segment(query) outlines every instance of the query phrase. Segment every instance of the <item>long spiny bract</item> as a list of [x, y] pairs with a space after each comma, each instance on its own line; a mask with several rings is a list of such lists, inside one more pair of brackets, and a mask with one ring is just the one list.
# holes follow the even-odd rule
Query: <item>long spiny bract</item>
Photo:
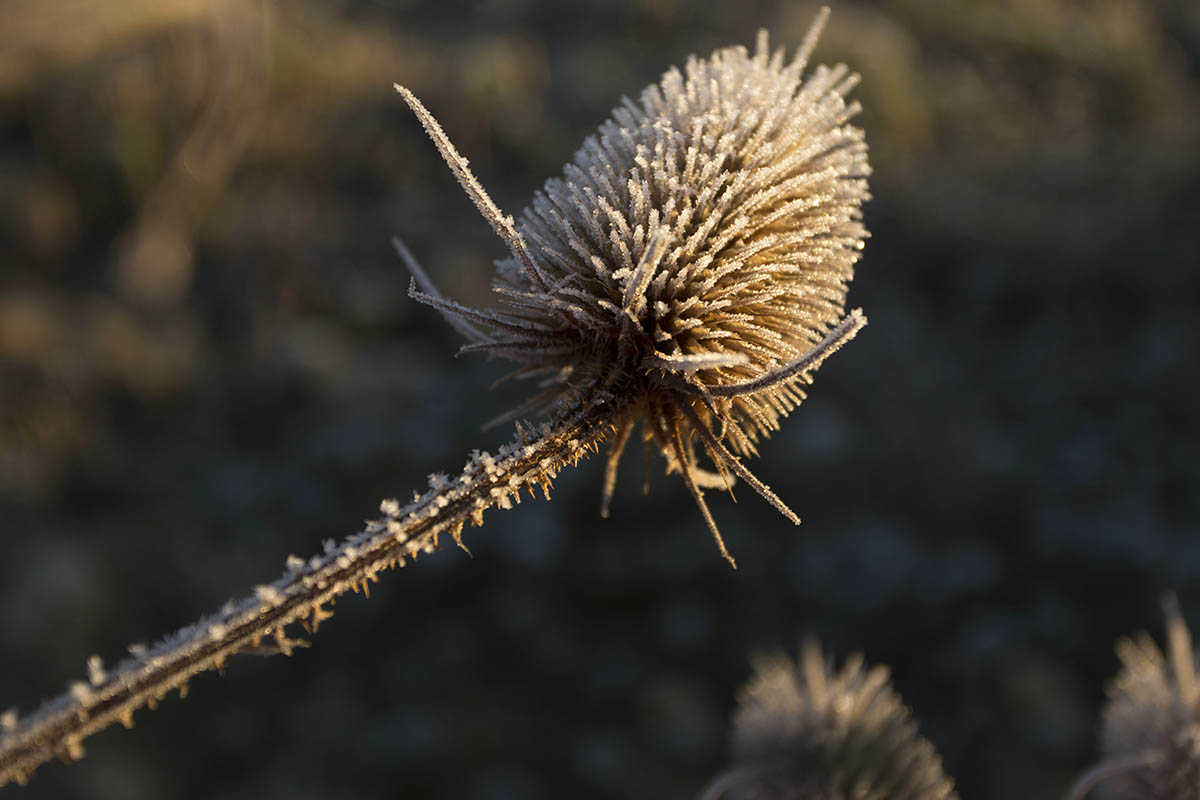
[[[624, 99], [557, 177], [548, 181], [515, 223], [495, 206], [428, 110], [406, 88], [396, 87], [429, 133], [458, 181], [512, 252], [497, 264], [498, 309], [472, 310], [442, 297], [417, 265], [413, 275], [422, 289], [411, 296], [436, 308], [472, 338], [461, 352], [486, 352], [559, 377], [521, 409], [550, 406], [570, 395], [582, 402], [604, 393], [628, 397], [622, 431], [640, 419], [650, 440], [684, 479], [723, 553], [727, 554], [700, 490], [717, 484], [697, 465], [692, 441], [697, 435], [728, 486], [728, 471], [738, 475], [794, 522], [798, 518], [736, 457], [756, 455], [756, 444], [805, 398], [804, 388], [822, 362], [867, 324], [859, 309], [842, 318], [846, 291], [867, 234], [860, 219], [870, 170], [862, 131], [847, 123], [860, 109], [844, 97], [859, 81], [843, 64], [803, 73], [829, 12], [819, 14], [791, 63], [760, 34], [753, 53], [735, 46], [669, 71], [635, 101]], [[625, 436], [606, 464], [601, 513], [607, 514]]]
[[495, 455], [476, 451], [457, 478], [430, 475], [429, 489], [405, 506], [392, 499], [381, 504], [382, 516], [339, 544], [328, 541], [322, 553], [306, 560], [289, 556], [284, 574], [276, 581], [256, 587], [253, 593], [148, 647], [130, 647], [131, 656], [107, 671], [94, 656], [88, 663], [88, 680], [70, 684], [67, 692], [22, 718], [12, 711], [0, 715], [0, 785], [25, 782], [37, 766], [56, 756], [82, 757], [84, 738], [118, 721], [131, 726], [135, 710], [154, 705], [171, 690], [186, 691], [187, 683], [195, 674], [221, 668], [235, 654], [285, 652], [308, 643], [288, 637], [287, 627], [299, 621], [312, 633], [333, 613], [326, 606], [343, 593], [368, 587], [378, 573], [438, 547], [439, 536], [447, 533], [460, 544], [464, 523], [481, 524], [484, 511], [492, 507], [507, 508], [520, 500], [520, 491], [540, 487], [548, 498], [550, 482], [558, 471], [594, 451], [613, 430], [613, 419], [603, 410], [588, 409], [532, 429], [518, 427], [518, 437]]

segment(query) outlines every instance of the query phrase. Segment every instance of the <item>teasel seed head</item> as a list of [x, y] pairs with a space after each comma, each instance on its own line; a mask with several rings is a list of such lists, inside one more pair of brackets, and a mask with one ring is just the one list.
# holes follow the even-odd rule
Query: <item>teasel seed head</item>
[[1164, 601], [1167, 641], [1165, 653], [1148, 634], [1118, 641], [1116, 650], [1123, 667], [1108, 688], [1109, 699], [1103, 714], [1101, 744], [1104, 760], [1078, 780], [1069, 799], [1080, 800], [1094, 787], [1094, 796], [1103, 800], [1194, 800], [1200, 796], [1200, 679], [1196, 667], [1197, 654], [1175, 598], [1171, 596]]
[[701, 800], [954, 800], [957, 796], [932, 744], [920, 736], [910, 713], [890, 685], [886, 667], [865, 668], [861, 655], [852, 656], [835, 672], [815, 641], [805, 643], [798, 663], [783, 655], [758, 660], [753, 678], [742, 691], [734, 721], [732, 768], [709, 784]]
[[[760, 32], [754, 53], [734, 46], [668, 71], [635, 102], [626, 98], [515, 222], [496, 207], [431, 114], [405, 87], [395, 86], [424, 126], [465, 191], [511, 251], [496, 265], [497, 310], [474, 310], [442, 297], [401, 242], [396, 247], [414, 275], [412, 296], [438, 309], [470, 342], [462, 348], [516, 361], [515, 377], [542, 377], [542, 390], [496, 423], [539, 408], [586, 403], [611, 413], [616, 434], [605, 474], [602, 514], [607, 515], [620, 456], [639, 420], [645, 445], [663, 452], [670, 471], [680, 472], [725, 557], [733, 564], [702, 496], [705, 488], [728, 488], [739, 476], [797, 525], [800, 519], [741, 463], [805, 396], [804, 388], [821, 362], [867, 324], [859, 309], [844, 315], [846, 288], [867, 235], [860, 218], [870, 172], [863, 132], [848, 122], [861, 109], [845, 97], [860, 79], [843, 65], [803, 72], [827, 17], [824, 9], [790, 62]], [[716, 473], [700, 468], [696, 443], [716, 468]]]

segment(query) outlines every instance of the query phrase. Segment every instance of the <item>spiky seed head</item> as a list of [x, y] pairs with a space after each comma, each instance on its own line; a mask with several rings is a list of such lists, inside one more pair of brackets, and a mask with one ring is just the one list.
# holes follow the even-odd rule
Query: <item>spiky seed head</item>
[[[566, 166], [561, 177], [549, 179], [517, 222], [497, 209], [434, 119], [411, 93], [398, 86], [471, 198], [509, 248], [512, 256], [497, 262], [498, 310], [471, 310], [441, 297], [402, 244], [397, 246], [422, 290], [413, 295], [439, 309], [472, 341], [463, 348], [515, 360], [519, 376], [549, 375], [549, 386], [517, 412], [562, 402], [605, 404], [617, 411], [617, 436], [605, 482], [605, 514], [620, 452], [637, 420], [644, 423], [643, 440], [664, 452], [670, 470], [680, 472], [720, 542], [700, 490], [730, 484], [732, 471], [797, 523], [799, 519], [740, 463], [737, 455], [754, 455], [756, 442], [778, 427], [779, 420], [803, 400], [813, 370], [866, 323], [859, 310], [843, 318], [846, 290], [867, 234], [860, 219], [870, 170], [862, 131], [847, 123], [860, 109], [844, 98], [860, 79], [843, 65], [803, 72], [828, 13], [825, 9], [790, 62], [760, 34], [753, 54], [741, 46], [718, 50], [708, 59], [689, 58], [683, 71], [671, 68], [635, 102], [625, 98]], [[697, 466], [696, 439], [721, 473], [710, 474]]]
[[1070, 797], [1083, 798], [1094, 785], [1096, 798], [1111, 800], [1190, 800], [1200, 797], [1200, 683], [1191, 636], [1173, 596], [1165, 601], [1167, 642], [1166, 653], [1146, 634], [1119, 641], [1116, 649], [1122, 668], [1108, 688], [1109, 699], [1103, 714], [1101, 741], [1104, 760], [1080, 779]]
[[758, 660], [754, 677], [742, 691], [734, 721], [732, 768], [711, 783], [702, 800], [953, 800], [957, 797], [932, 744], [918, 734], [916, 722], [890, 685], [886, 667], [865, 668], [862, 656], [852, 656], [835, 672], [815, 642], [807, 642], [798, 663], [783, 655]]

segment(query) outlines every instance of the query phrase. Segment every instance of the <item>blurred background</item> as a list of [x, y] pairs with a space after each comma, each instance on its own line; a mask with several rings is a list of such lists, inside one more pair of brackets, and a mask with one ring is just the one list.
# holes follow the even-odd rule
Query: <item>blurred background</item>
[[[866, 219], [873, 234], [849, 296], [872, 324], [819, 373], [809, 399], [751, 465], [806, 521], [795, 529], [751, 493], [710, 500], [740, 570], [721, 560], [682, 483], [656, 466], [644, 498], [640, 457], [628, 456], [611, 521], [598, 518], [601, 460], [559, 476], [553, 502], [527, 502], [466, 535], [475, 557], [451, 548], [385, 577], [368, 601], [350, 595], [310, 648], [289, 659], [238, 658], [225, 676], [195, 679], [190, 696], [91, 739], [81, 764], [48, 764], [16, 798], [689, 798], [727, 763], [728, 721], [751, 654], [819, 636], [831, 652], [885, 663], [968, 800], [1055, 799], [1096, 755], [1096, 724], [1117, 636], [1161, 628], [1160, 596], [1175, 589], [1192, 624], [1200, 626], [1200, 324], [1200, 5], [1191, 0], [887, 0], [838, 3], [815, 59], [856, 67], [875, 174]], [[504, 364], [454, 355], [459, 340], [431, 310], [413, 302], [388, 238], [400, 233], [448, 295], [486, 306], [492, 259], [505, 255], [391, 86], [402, 81], [432, 109], [502, 209], [516, 214], [615, 105], [691, 54], [752, 40], [759, 26], [792, 51], [818, 9], [810, 2], [339, 0], [6, 0], [0, 22], [0, 705], [27, 709], [81, 677], [88, 654], [116, 661], [127, 644], [164, 634], [279, 574], [286, 554], [309, 555], [374, 514], [380, 499], [424, 487], [427, 472], [459, 470], [471, 448], [496, 448], [509, 434], [478, 427], [523, 396], [524, 386], [486, 390]]]

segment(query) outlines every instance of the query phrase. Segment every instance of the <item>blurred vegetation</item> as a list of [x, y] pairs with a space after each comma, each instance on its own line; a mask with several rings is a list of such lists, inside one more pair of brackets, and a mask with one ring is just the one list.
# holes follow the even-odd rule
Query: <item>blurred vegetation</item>
[[[194, 699], [139, 716], [137, 729], [99, 735], [81, 765], [44, 768], [26, 797], [691, 797], [725, 764], [733, 688], [745, 680], [751, 650], [789, 646], [805, 632], [886, 665], [967, 799], [1057, 798], [1096, 751], [1096, 719], [1116, 637], [1154, 623], [1159, 595], [1177, 588], [1187, 617], [1200, 618], [1200, 464], [1196, 356], [1200, 346], [1200, 6], [1192, 0], [883, 0], [838, 3], [816, 58], [855, 66], [876, 176], [866, 220], [873, 233], [850, 298], [870, 314], [871, 327], [821, 371], [809, 400], [766, 447], [757, 471], [806, 519], [796, 530], [752, 497], [712, 503], [741, 570], [719, 559], [684, 489], [655, 466], [648, 498], [632, 456], [611, 522], [598, 519], [599, 464], [560, 477], [554, 502], [525, 504], [467, 537], [476, 557], [446, 551], [387, 579], [370, 602], [349, 601], [311, 649], [293, 658], [233, 663], [229, 677], [198, 679]], [[305, 556], [394, 496], [508, 436], [477, 427], [522, 394], [520, 387], [484, 391], [503, 367], [451, 356], [458, 342], [433, 312], [410, 301], [388, 237], [402, 234], [447, 294], [487, 304], [490, 261], [503, 253], [390, 86], [409, 85], [438, 117], [502, 208], [515, 214], [624, 94], [634, 94], [688, 54], [752, 39], [759, 26], [792, 50], [817, 8], [788, 0], [622, 3], [185, 0], [6, 0], [0, 45], [0, 702], [29, 707], [79, 676], [90, 652], [114, 661], [126, 644], [169, 631], [278, 572], [288, 551]]]

